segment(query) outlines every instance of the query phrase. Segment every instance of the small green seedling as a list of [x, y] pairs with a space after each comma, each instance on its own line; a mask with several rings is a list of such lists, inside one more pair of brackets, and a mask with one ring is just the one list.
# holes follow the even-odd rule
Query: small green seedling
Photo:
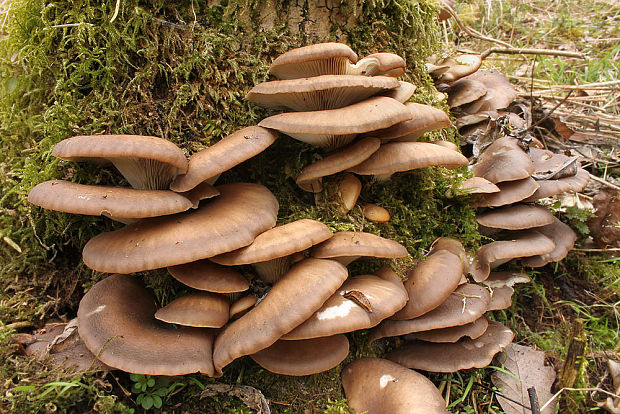
[[168, 396], [170, 390], [168, 384], [168, 379], [161, 377], [157, 377], [155, 378], [149, 375], [131, 374], [130, 378], [134, 383], [132, 387], [132, 392], [139, 394], [135, 402], [146, 410], [153, 408], [161, 408], [163, 404], [163, 399]]

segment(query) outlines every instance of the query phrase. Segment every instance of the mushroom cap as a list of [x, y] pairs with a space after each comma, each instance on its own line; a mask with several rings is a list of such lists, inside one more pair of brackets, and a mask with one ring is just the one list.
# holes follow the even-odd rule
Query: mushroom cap
[[362, 183], [354, 174], [346, 173], [337, 185], [338, 194], [340, 199], [340, 206], [341, 213], [346, 214], [354, 208], [361, 193], [362, 187]]
[[398, 242], [369, 233], [344, 231], [335, 233], [333, 237], [315, 246], [311, 250], [311, 256], [318, 258], [332, 258], [358, 256], [362, 256], [388, 258], [399, 258], [408, 256], [408, 250]]
[[553, 223], [554, 217], [552, 213], [545, 207], [534, 205], [520, 204], [516, 204], [487, 211], [476, 216], [476, 221], [481, 225], [485, 227], [497, 229], [520, 230], [543, 226]]
[[381, 223], [388, 222], [391, 218], [388, 210], [382, 207], [378, 206], [374, 204], [366, 204], [363, 209], [363, 213], [365, 218], [371, 221]]
[[179, 328], [157, 321], [153, 316], [157, 308], [152, 294], [135, 278], [122, 275], [112, 275], [95, 284], [80, 301], [78, 312], [78, 328], [80, 336], [88, 349], [107, 365], [128, 372], [149, 375], [182, 375], [198, 372], [211, 376], [213, 372], [212, 352], [213, 336], [208, 330], [185, 327]]
[[565, 155], [548, 150], [536, 148], [530, 148], [529, 152], [529, 156], [533, 163], [535, 171], [534, 174], [542, 174], [557, 170], [563, 166], [568, 161], [572, 159]]
[[386, 358], [406, 367], [414, 369], [419, 369], [431, 372], [455, 372], [459, 370], [473, 368], [483, 368], [490, 364], [494, 356], [512, 342], [514, 334], [510, 329], [495, 321], [489, 321], [488, 329], [483, 335], [476, 339], [468, 339], [455, 343], [447, 343], [441, 344], [422, 342], [416, 342], [405, 345], [387, 354]]
[[312, 111], [334, 109], [344, 107], [363, 100], [384, 91], [397, 89], [400, 84], [394, 77], [380, 76], [371, 77], [351, 75], [324, 75], [315, 77], [296, 79], [266, 82], [257, 85], [250, 90], [246, 97], [251, 102], [263, 107], [278, 109], [298, 111]]
[[240, 314], [244, 313], [256, 305], [258, 298], [252, 295], [248, 295], [241, 298], [231, 304], [230, 309], [230, 317], [231, 319]]
[[318, 192], [322, 191], [322, 186], [320, 182], [320, 178], [340, 172], [359, 164], [368, 158], [379, 149], [381, 141], [377, 138], [368, 137], [360, 140], [356, 140], [348, 146], [337, 150], [329, 155], [318, 161], [305, 167], [297, 178], [296, 183], [304, 190], [310, 192]]
[[210, 260], [216, 263], [228, 266], [249, 264], [271, 260], [305, 250], [332, 237], [333, 233], [326, 225], [315, 220], [307, 219], [302, 219], [290, 223], [275, 227], [257, 236], [255, 240], [248, 246], [217, 256], [211, 257]]
[[473, 177], [463, 181], [460, 186], [460, 189], [470, 194], [485, 194], [496, 193], [500, 191], [499, 187], [492, 183], [488, 180], [484, 178], [480, 177]]
[[343, 108], [319, 111], [282, 113], [263, 119], [258, 125], [267, 128], [275, 129], [296, 139], [318, 146], [337, 146], [333, 143], [343, 144], [337, 138], [329, 138], [333, 136], [351, 136], [350, 142], [354, 135], [391, 126], [400, 122], [411, 119], [412, 115], [403, 104], [391, 98], [383, 96], [376, 96]]
[[[463, 271], [461, 272], [466, 273], [469, 267], [470, 259], [462, 244], [459, 240], [453, 238], [447, 237], [440, 237], [433, 242], [429, 255], [432, 255], [443, 250], [446, 250], [450, 252], [460, 258]], [[464, 275], [462, 275], [461, 280], [463, 284]]]
[[438, 64], [443, 65], [448, 65], [451, 67], [439, 77], [438, 82], [448, 83], [453, 82], [466, 76], [475, 73], [480, 68], [482, 61], [481, 55], [467, 54], [460, 54], [462, 55], [453, 56], [443, 60]]
[[493, 289], [502, 287], [507, 286], [511, 287], [518, 283], [529, 283], [531, 280], [527, 274], [504, 271], [505, 272], [491, 272], [488, 278], [482, 282], [484, 285], [488, 286]]
[[474, 101], [486, 95], [487, 89], [482, 83], [475, 80], [467, 79], [460, 79], [448, 87], [444, 92], [448, 94], [447, 104], [451, 108], [457, 107]]
[[497, 72], [486, 70], [478, 70], [463, 79], [467, 79], [479, 81], [487, 87], [487, 94], [477, 101], [462, 106], [463, 110], [468, 113], [474, 113], [482, 111], [489, 111], [508, 107], [517, 97], [517, 92], [507, 78], [503, 75]]
[[579, 192], [583, 190], [590, 180], [590, 176], [587, 170], [579, 168], [576, 175], [557, 179], [545, 180], [535, 180], [539, 187], [533, 194], [523, 200], [525, 202], [532, 202], [544, 198], [549, 197], [567, 192]]
[[555, 248], [555, 243], [550, 239], [541, 233], [535, 230], [516, 231], [510, 234], [511, 240], [502, 240], [489, 243], [481, 247], [470, 268], [470, 273], [478, 283], [489, 277], [490, 270], [497, 263], [501, 264], [511, 259], [546, 254], [552, 252]]
[[237, 131], [227, 136], [211, 146], [190, 156], [186, 174], [177, 176], [170, 186], [172, 190], [180, 192], [188, 191], [210, 178], [214, 177], [251, 158], [260, 153], [276, 141], [277, 133], [258, 126], [250, 126]]
[[477, 163], [473, 165], [472, 170], [475, 176], [482, 177], [496, 184], [500, 182], [520, 180], [530, 177], [534, 172], [534, 166], [531, 160], [525, 151], [519, 147], [517, 140], [509, 136], [505, 136], [496, 140], [486, 148], [479, 158]]
[[381, 52], [368, 55], [358, 61], [353, 69], [353, 73], [356, 73], [355, 69], [359, 67], [362, 71], [362, 74], [366, 76], [380, 76], [399, 77], [405, 73], [406, 64], [404, 59], [400, 56], [396, 54], [387, 52]]
[[193, 204], [193, 208], [198, 208], [201, 201], [218, 196], [220, 193], [213, 185], [206, 181], [200, 184], [189, 191], [183, 192], [180, 194], [182, 195], [190, 200]]
[[344, 367], [342, 374], [342, 382], [349, 406], [359, 413], [378, 414], [388, 413], [393, 414], [445, 414], [449, 413], [445, 408], [446, 403], [441, 394], [431, 381], [421, 374], [385, 359], [373, 358], [361, 358]]
[[454, 168], [468, 164], [468, 160], [460, 153], [444, 147], [430, 143], [422, 142], [394, 142], [381, 145], [379, 149], [365, 161], [358, 165], [349, 169], [349, 171], [362, 175], [373, 175], [392, 174], [396, 172], [408, 171], [433, 166], [443, 166], [447, 168]]
[[336, 335], [332, 336], [296, 341], [285, 341], [279, 340], [269, 347], [251, 355], [252, 359], [262, 367], [271, 372], [282, 375], [298, 376], [311, 375], [326, 371], [337, 366], [347, 357], [349, 350], [349, 342], [345, 335]]
[[505, 286], [492, 289], [491, 295], [491, 299], [489, 305], [488, 311], [500, 310], [509, 308], [512, 304], [512, 296], [514, 292], [513, 288], [509, 286]]
[[67, 213], [97, 216], [102, 215], [112, 218], [140, 218], [155, 217], [177, 213], [185, 211], [193, 206], [192, 201], [180, 194], [167, 190], [142, 190], [131, 188], [86, 185], [60, 180], [50, 180], [37, 185], [28, 193], [28, 201], [43, 208]]
[[386, 96], [396, 100], [402, 103], [404, 103], [409, 100], [416, 90], [417, 86], [409, 82], [403, 81], [398, 81], [400, 85], [396, 88], [392, 89], [387, 92], [382, 93], [383, 96]]
[[478, 199], [470, 204], [474, 207], [497, 207], [522, 201], [527, 202], [539, 187], [538, 182], [530, 177], [520, 180], [510, 181], [498, 183], [499, 192], [481, 195]]
[[195, 289], [219, 293], [226, 293], [241, 292], [249, 289], [249, 282], [242, 274], [229, 267], [219, 265], [208, 260], [204, 259], [184, 264], [168, 267], [168, 271], [175, 279], [184, 284]]
[[344, 44], [331, 42], [311, 45], [289, 50], [275, 59], [269, 69], [269, 73], [280, 79], [292, 79], [309, 77], [332, 74], [335, 75], [342, 75], [347, 73], [347, 68], [350, 64], [358, 62], [358, 56], [350, 47]]
[[522, 261], [524, 265], [532, 267], [540, 267], [552, 262], [557, 262], [565, 258], [568, 253], [572, 248], [577, 238], [577, 236], [571, 227], [554, 217], [552, 223], [536, 229], [537, 230], [555, 243], [555, 248], [550, 252], [543, 254], [525, 258]]
[[[283, 278], [277, 282], [265, 297], [252, 309], [247, 313], [227, 326], [218, 336], [215, 343], [213, 357], [216, 373], [221, 374], [223, 368], [235, 359], [242, 356], [253, 354], [272, 345], [281, 337], [309, 318], [336, 290], [346, 279], [348, 275], [347, 269], [336, 261], [309, 258], [302, 261], [293, 266]], [[312, 296], [306, 293], [312, 291]]]
[[409, 300], [403, 308], [390, 319], [399, 320], [404, 320], [416, 318], [438, 307], [449, 297], [459, 284], [463, 271], [463, 265], [460, 257], [446, 250], [440, 250], [427, 257], [407, 272], [407, 280], [404, 285], [408, 294]]
[[86, 265], [95, 270], [103, 272], [129, 273], [186, 263], [210, 257], [242, 247], [251, 243], [257, 235], [275, 225], [278, 207], [277, 201], [271, 192], [262, 185], [247, 183], [236, 183], [217, 187], [221, 195], [195, 211], [168, 216], [141, 220], [116, 231], [101, 234], [91, 239], [83, 249], [83, 260]]
[[[310, 318], [290, 332], [281, 338], [285, 340], [296, 340], [314, 338], [350, 332], [361, 329], [367, 329], [376, 325], [402, 308], [407, 300], [407, 294], [401, 282], [395, 283], [373, 275], [363, 275], [348, 279]], [[357, 301], [360, 295], [362, 296], [363, 306]]]
[[173, 324], [206, 328], [220, 328], [229, 320], [229, 302], [225, 296], [219, 294], [207, 292], [194, 292], [178, 298], [171, 302], [166, 306], [158, 310], [155, 314], [155, 318], [161, 321]]
[[407, 335], [407, 339], [411, 336], [412, 338], [428, 342], [439, 343], [454, 343], [466, 336], [472, 339], [476, 339], [485, 333], [488, 327], [488, 319], [483, 316], [470, 323], [459, 326], [437, 329], [414, 333]]
[[428, 313], [417, 318], [409, 320], [385, 320], [370, 332], [369, 341], [372, 342], [381, 338], [408, 334], [413, 332], [417, 332], [463, 325], [474, 321], [482, 316], [487, 309], [490, 298], [488, 290], [483, 287], [473, 284], [465, 284], [459, 286], [441, 305]]
[[411, 114], [409, 119], [389, 127], [368, 132], [363, 136], [370, 136], [379, 138], [383, 140], [408, 141], [415, 141], [425, 133], [452, 126], [450, 118], [443, 110], [427, 105], [411, 102], [406, 102], [405, 105]]

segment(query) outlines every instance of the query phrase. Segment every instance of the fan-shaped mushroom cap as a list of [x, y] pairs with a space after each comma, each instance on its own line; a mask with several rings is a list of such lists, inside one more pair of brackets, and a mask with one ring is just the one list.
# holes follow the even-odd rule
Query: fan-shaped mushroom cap
[[192, 207], [197, 209], [201, 201], [217, 196], [221, 193], [211, 184], [206, 181], [200, 184], [189, 191], [183, 192], [180, 194], [187, 198], [193, 203]]
[[395, 314], [391, 319], [398, 320], [403, 320], [416, 318], [434, 309], [442, 304], [458, 286], [463, 272], [463, 266], [460, 257], [446, 250], [440, 250], [426, 258], [407, 272], [407, 280], [404, 285], [410, 298], [405, 307]]
[[168, 271], [175, 279], [184, 284], [195, 289], [219, 293], [226, 293], [241, 292], [249, 289], [249, 282], [242, 274], [229, 267], [219, 265], [205, 259], [189, 263], [168, 267]]
[[590, 178], [588, 171], [579, 167], [577, 175], [557, 179], [545, 180], [535, 180], [539, 187], [532, 195], [522, 200], [525, 202], [532, 202], [544, 198], [549, 197], [567, 192], [579, 192], [583, 190], [589, 182]]
[[167, 189], [176, 175], [187, 171], [188, 161], [182, 150], [169, 141], [159, 138], [146, 136], [128, 135], [96, 135], [92, 136], [77, 136], [63, 140], [55, 145], [51, 155], [70, 161], [93, 161], [100, 159], [112, 162], [135, 189]]
[[292, 49], [276, 58], [270, 67], [269, 73], [280, 79], [290, 79], [303, 78], [324, 75], [346, 75], [351, 63], [356, 63], [358, 59], [357, 55], [351, 48], [344, 44], [338, 43], [321, 43]]
[[60, 180], [50, 180], [37, 185], [28, 193], [28, 201], [42, 208], [74, 214], [80, 214], [97, 216], [102, 215], [116, 219], [156, 217], [185, 211], [192, 207], [192, 201], [180, 194], [167, 190], [139, 190], [131, 188], [86, 185]]
[[337, 189], [340, 200], [339, 210], [342, 214], [346, 214], [354, 208], [361, 193], [362, 185], [361, 181], [354, 175], [349, 173], [346, 173], [337, 185]]
[[472, 339], [475, 339], [483, 335], [486, 331], [488, 327], [488, 319], [483, 316], [472, 322], [464, 325], [432, 330], [414, 333], [407, 335], [405, 339], [411, 338], [434, 343], [454, 343], [466, 336]]
[[378, 206], [374, 204], [367, 204], [364, 206], [363, 213], [365, 218], [371, 221], [376, 222], [382, 223], [390, 221], [390, 214], [388, 210], [382, 207]]
[[269, 347], [251, 355], [251, 358], [261, 366], [271, 372], [282, 375], [298, 376], [311, 375], [326, 371], [337, 366], [347, 357], [349, 350], [349, 342], [345, 335], [334, 335], [334, 336], [296, 341], [278, 341]]
[[398, 141], [415, 141], [425, 133], [444, 128], [450, 127], [452, 124], [448, 115], [440, 109], [427, 105], [411, 102], [406, 102], [405, 105], [411, 114], [410, 120], [398, 123], [387, 128], [377, 130], [364, 134], [364, 136], [370, 136], [379, 138], [385, 141], [391, 140]]
[[[469, 267], [470, 259], [462, 244], [459, 240], [453, 238], [445, 237], [440, 237], [433, 242], [429, 255], [432, 255], [443, 250], [446, 250], [460, 258], [462, 267], [462, 272], [466, 273]], [[464, 278], [462, 274], [460, 285], [462, 284]]]
[[482, 316], [487, 309], [490, 298], [489, 291], [480, 286], [472, 284], [465, 284], [460, 286], [438, 307], [426, 314], [411, 320], [386, 320], [370, 331], [369, 341], [372, 342], [378, 339], [386, 337], [404, 335], [410, 333], [463, 325], [474, 321]]
[[195, 211], [168, 216], [141, 220], [116, 231], [101, 234], [91, 239], [83, 249], [83, 260], [86, 265], [95, 270], [105, 272], [129, 273], [186, 263], [214, 256], [250, 244], [257, 235], [275, 225], [278, 207], [277, 200], [267, 188], [257, 184], [237, 183], [217, 187], [221, 195]]
[[487, 94], [477, 101], [462, 106], [463, 110], [468, 113], [476, 113], [482, 111], [489, 111], [508, 107], [517, 97], [517, 92], [505, 76], [497, 72], [485, 70], [478, 70], [463, 79], [467, 79], [479, 81], [487, 87]]
[[523, 259], [523, 264], [532, 267], [540, 267], [546, 265], [547, 263], [560, 261], [564, 258], [572, 248], [577, 238], [577, 236], [573, 230], [567, 225], [555, 217], [551, 224], [535, 229], [550, 239], [555, 243], [555, 247], [551, 252], [535, 256], [529, 257]]
[[190, 190], [206, 180], [222, 173], [262, 152], [276, 140], [277, 133], [258, 126], [252, 126], [241, 129], [226, 137], [209, 147], [192, 155], [189, 159], [187, 173], [176, 177], [170, 187], [174, 191], [182, 192]]
[[367, 329], [376, 325], [402, 308], [407, 301], [407, 294], [401, 282], [395, 283], [373, 275], [363, 275], [348, 279], [337, 292], [332, 295], [309, 319], [281, 338], [285, 340], [296, 340], [314, 338], [350, 332], [361, 329]]
[[388, 258], [399, 258], [408, 256], [407, 249], [399, 243], [370, 233], [360, 232], [336, 232], [333, 237], [315, 246], [311, 250], [311, 256], [318, 258], [334, 258], [345, 265], [361, 256]]
[[289, 223], [275, 227], [257, 236], [253, 243], [242, 248], [217, 256], [211, 257], [210, 260], [216, 263], [228, 266], [250, 264], [259, 262], [263, 262], [290, 255], [296, 252], [305, 250], [332, 237], [333, 233], [326, 225], [315, 220], [307, 219], [302, 219]]
[[368, 76], [381, 76], [398, 77], [404, 74], [406, 66], [405, 61], [402, 57], [393, 53], [381, 52], [368, 55], [361, 59], [350, 69], [350, 73], [358, 74]]
[[534, 174], [542, 174], [557, 170], [563, 166], [566, 162], [571, 160], [571, 158], [565, 155], [553, 152], [548, 150], [536, 148], [530, 148], [529, 155], [534, 165], [535, 170]]
[[316, 162], [305, 167], [295, 182], [304, 190], [310, 192], [319, 192], [323, 189], [320, 179], [326, 176], [332, 175], [345, 170], [359, 164], [368, 158], [379, 149], [381, 141], [377, 138], [368, 137], [360, 140], [356, 140], [348, 146], [337, 150], [324, 158]]
[[512, 296], [514, 292], [514, 288], [507, 286], [492, 289], [491, 295], [491, 299], [489, 305], [488, 311], [500, 310], [509, 308], [512, 304]]
[[155, 318], [164, 322], [181, 325], [208, 328], [220, 328], [229, 320], [229, 302], [226, 297], [218, 294], [206, 292], [194, 292], [178, 298], [173, 301], [163, 308], [159, 309], [155, 314]]
[[500, 191], [499, 187], [492, 183], [488, 180], [484, 178], [480, 177], [473, 177], [463, 181], [461, 184], [460, 189], [463, 190], [469, 194], [485, 194], [496, 193]]
[[494, 356], [512, 342], [514, 334], [510, 329], [495, 321], [489, 321], [488, 329], [482, 336], [476, 339], [466, 339], [457, 343], [441, 344], [418, 342], [405, 345], [387, 354], [386, 358], [411, 369], [419, 369], [432, 372], [455, 372], [459, 370], [473, 368], [483, 368], [490, 364]]
[[528, 155], [519, 146], [516, 139], [508, 136], [498, 139], [486, 148], [479, 158], [477, 163], [473, 165], [472, 170], [475, 176], [482, 177], [496, 184], [500, 182], [509, 181], [513, 181], [528, 178], [534, 173], [534, 166]]
[[213, 372], [212, 352], [213, 336], [208, 330], [185, 327], [179, 328], [155, 320], [153, 316], [157, 308], [153, 297], [136, 278], [120, 275], [112, 275], [95, 284], [80, 301], [78, 312], [78, 328], [80, 336], [89, 350], [100, 360], [107, 365], [127, 372], [150, 375], [182, 375], [198, 372], [211, 376]]
[[402, 103], [404, 103], [409, 100], [416, 90], [417, 86], [409, 82], [402, 81], [398, 81], [400, 86], [396, 88], [382, 94], [384, 96], [386, 96], [396, 100]]
[[474, 101], [484, 96], [488, 89], [480, 82], [468, 79], [461, 79], [448, 87], [444, 92], [448, 94], [448, 98], [447, 102], [450, 108], [457, 107]]
[[249, 101], [261, 106], [276, 109], [289, 109], [295, 111], [312, 111], [334, 109], [344, 107], [363, 100], [386, 90], [394, 90], [399, 87], [399, 82], [392, 77], [384, 76], [377, 76], [371, 77], [351, 75], [324, 75], [315, 77], [287, 80], [266, 82], [257, 85], [250, 90], [246, 97]]
[[521, 204], [516, 204], [487, 211], [476, 216], [476, 221], [482, 226], [489, 228], [497, 229], [520, 230], [543, 226], [550, 224], [554, 221], [554, 215], [546, 208], [541, 206]]
[[496, 207], [511, 204], [520, 201], [528, 201], [530, 196], [536, 192], [539, 187], [538, 182], [530, 177], [521, 180], [502, 182], [496, 186], [501, 190], [496, 193], [480, 195], [479, 198], [470, 204], [474, 207]]
[[444, 140], [438, 140], [430, 142], [433, 144], [438, 145], [439, 145], [443, 147], [454, 151], [457, 152], [459, 151], [459, 146], [452, 142]]
[[230, 320], [250, 310], [257, 303], [258, 299], [257, 297], [252, 295], [248, 295], [239, 299], [230, 305]]
[[[310, 317], [338, 288], [348, 276], [347, 268], [335, 261], [309, 258], [297, 263], [270, 291], [256, 306], [245, 315], [229, 324], [218, 336], [215, 343], [213, 357], [216, 373], [221, 374], [223, 368], [235, 359], [245, 355], [253, 354], [273, 344], [283, 335], [289, 332]], [[312, 291], [312, 296], [306, 293]]]
[[439, 77], [438, 82], [450, 83], [462, 78], [475, 72], [479, 69], [482, 62], [481, 55], [466, 54], [462, 54], [445, 59], [438, 64], [443, 65], [448, 65], [451, 67]]
[[529, 283], [531, 279], [527, 274], [522, 273], [518, 273], [503, 271], [505, 272], [491, 272], [488, 278], [482, 282], [484, 285], [488, 286], [493, 289], [502, 287], [507, 286], [511, 287], [518, 283]]
[[470, 273], [478, 283], [484, 280], [489, 276], [490, 269], [514, 258], [518, 258], [546, 254], [554, 250], [555, 246], [553, 241], [539, 232], [534, 230], [528, 230], [511, 233], [511, 240], [496, 241], [485, 245], [480, 248], [477, 256], [474, 260], [470, 269]]
[[337, 148], [351, 142], [357, 134], [388, 127], [403, 121], [411, 119], [412, 115], [403, 104], [391, 98], [383, 96], [376, 96], [343, 108], [319, 111], [282, 113], [263, 119], [259, 124], [260, 126], [277, 130], [296, 139], [316, 146]]
[[348, 170], [361, 175], [390, 175], [396, 172], [408, 171], [433, 166], [442, 166], [448, 168], [454, 168], [468, 164], [467, 158], [457, 152], [438, 145], [424, 142], [395, 142], [381, 145], [379, 149], [365, 161], [358, 165]]
[[438, 389], [425, 376], [385, 359], [373, 358], [363, 358], [355, 361], [345, 367], [342, 372], [342, 382], [349, 406], [359, 413], [366, 412], [370, 414], [449, 414], [445, 407], [446, 403]]

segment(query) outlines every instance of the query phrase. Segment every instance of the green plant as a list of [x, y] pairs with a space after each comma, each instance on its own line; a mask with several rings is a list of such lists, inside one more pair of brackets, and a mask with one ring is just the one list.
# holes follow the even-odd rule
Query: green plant
[[177, 383], [169, 384], [169, 380], [164, 377], [153, 377], [149, 375], [131, 374], [130, 378], [134, 383], [131, 391], [138, 394], [136, 401], [137, 404], [146, 410], [153, 408], [161, 408], [163, 405], [164, 399], [170, 395], [178, 385]]

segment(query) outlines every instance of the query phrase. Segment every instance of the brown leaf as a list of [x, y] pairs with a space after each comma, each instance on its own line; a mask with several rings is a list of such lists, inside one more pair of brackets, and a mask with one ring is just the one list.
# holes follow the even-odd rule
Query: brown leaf
[[[552, 396], [550, 390], [556, 376], [554, 369], [544, 365], [545, 354], [541, 351], [537, 351], [532, 348], [512, 343], [506, 347], [505, 351], [497, 358], [512, 375], [502, 372], [495, 372], [492, 376], [493, 383], [500, 389], [502, 394], [512, 399], [521, 402], [525, 407], [530, 407], [528, 388], [535, 387], [540, 405], [543, 406]], [[528, 414], [532, 412], [528, 409], [520, 406], [498, 395], [498, 400], [503, 410], [508, 414]], [[555, 414], [555, 404], [551, 403], [540, 414]]]
[[620, 247], [620, 191], [606, 188], [600, 190], [593, 200], [593, 204], [595, 209], [595, 216], [588, 220], [588, 226], [595, 241], [603, 248], [616, 247]]
[[270, 414], [271, 412], [267, 401], [261, 391], [250, 386], [246, 386], [222, 384], [215, 383], [217, 384], [207, 384], [200, 396], [201, 399], [215, 396], [219, 394], [225, 394], [239, 398], [247, 407], [253, 410], [258, 414]]

